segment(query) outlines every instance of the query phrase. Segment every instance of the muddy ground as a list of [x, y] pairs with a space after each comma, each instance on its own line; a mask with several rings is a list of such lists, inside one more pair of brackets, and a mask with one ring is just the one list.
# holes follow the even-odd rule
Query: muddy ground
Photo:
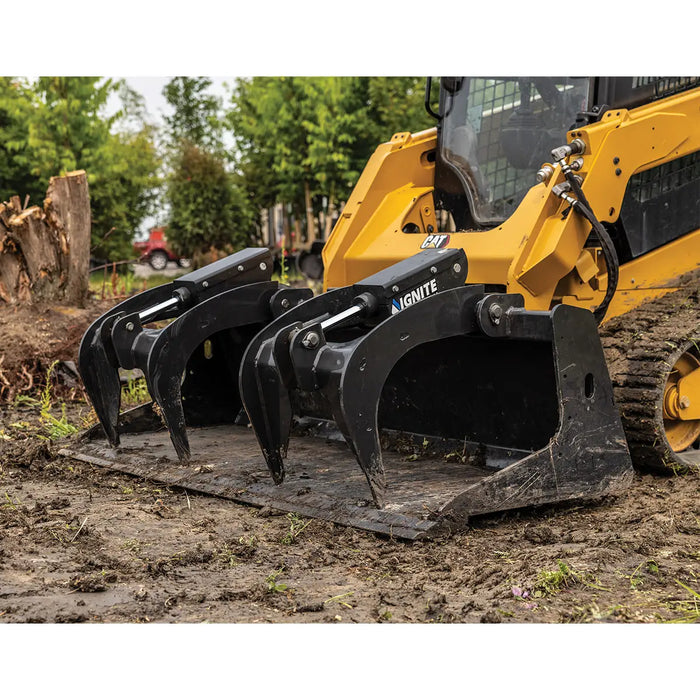
[[[524, 511], [474, 522], [467, 532], [440, 541], [408, 543], [315, 520], [302, 519], [147, 482], [54, 455], [58, 444], [37, 438], [43, 427], [30, 410], [2, 412], [3, 435], [0, 462], [0, 622], [488, 622], [637, 622], [692, 621], [700, 617], [696, 604], [700, 583], [700, 507], [697, 501], [700, 478], [696, 475], [673, 478], [639, 475], [629, 493], [592, 504]], [[75, 403], [67, 415], [78, 424], [87, 407]]]
[[[141, 480], [58, 456], [58, 448], [75, 437], [56, 438], [57, 428], [85, 426], [92, 418], [79, 390], [64, 392], [56, 388], [49, 408], [40, 405], [40, 380], [36, 374], [33, 389], [0, 406], [0, 622], [196, 622], [449, 623], [692, 622], [700, 619], [700, 509], [700, 475], [670, 478], [638, 473], [630, 491], [592, 503], [534, 509], [475, 520], [467, 531], [443, 540], [409, 543], [324, 522], [247, 506]], [[64, 335], [82, 333], [75, 315], [65, 314]]]

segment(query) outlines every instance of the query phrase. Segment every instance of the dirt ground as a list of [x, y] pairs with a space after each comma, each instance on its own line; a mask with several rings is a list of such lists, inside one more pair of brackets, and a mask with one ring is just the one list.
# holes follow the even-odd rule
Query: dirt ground
[[[109, 300], [93, 301], [84, 309], [66, 306], [12, 306], [2, 303], [0, 307], [0, 405], [11, 403], [21, 394], [30, 395], [39, 389], [48, 369], [54, 361], [76, 361], [79, 343], [85, 330], [92, 321], [116, 303]], [[63, 386], [68, 389], [77, 387], [77, 383], [73, 382], [71, 387]], [[68, 397], [71, 392], [63, 392]]]
[[[72, 437], [48, 441], [48, 425], [37, 404], [15, 398], [0, 405], [0, 622], [139, 622], [446, 623], [691, 622], [700, 619], [700, 532], [699, 475], [669, 478], [639, 473], [628, 493], [593, 503], [534, 509], [475, 520], [467, 531], [443, 540], [412, 543], [163, 486], [57, 456], [61, 444]], [[55, 399], [50, 410], [61, 422], [81, 428], [90, 417], [78, 390]], [[68, 316], [61, 332], [80, 336], [87, 316], [96, 317], [95, 309]], [[38, 364], [46, 367], [46, 351]]]
[[[150, 483], [54, 455], [57, 445], [33, 436], [1, 440], [0, 469], [0, 622], [527, 622], [637, 622], [692, 621], [700, 617], [696, 604], [700, 587], [700, 507], [696, 501], [700, 478], [696, 475], [673, 478], [639, 475], [628, 494], [591, 504], [519, 512], [474, 522], [467, 532], [441, 541], [408, 543], [315, 520], [307, 520]], [[3, 435], [18, 435], [35, 421], [30, 411], [2, 413]], [[86, 411], [78, 403], [71, 411]]]

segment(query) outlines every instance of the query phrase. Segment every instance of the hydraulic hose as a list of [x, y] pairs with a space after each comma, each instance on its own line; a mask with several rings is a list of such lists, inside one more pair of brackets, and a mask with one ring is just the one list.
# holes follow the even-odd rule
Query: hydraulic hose
[[563, 173], [576, 199], [566, 197], [574, 209], [580, 213], [588, 220], [596, 234], [602, 249], [608, 273], [607, 289], [602, 302], [592, 311], [599, 325], [603, 321], [611, 301], [616, 291], [619, 279], [619, 259], [612, 240], [604, 227], [596, 217], [571, 166], [567, 162], [568, 156], [584, 152], [585, 144], [580, 139], [576, 139], [569, 144], [557, 148], [552, 151], [553, 159], [559, 162]]
[[567, 168], [564, 174], [572, 189], [577, 199], [574, 208], [580, 212], [591, 224], [601, 245], [608, 273], [607, 289], [601, 304], [594, 309], [593, 314], [599, 324], [603, 321], [611, 301], [616, 291], [619, 279], [619, 259], [612, 240], [603, 225], [598, 221], [589, 204], [577, 179], [571, 169]]

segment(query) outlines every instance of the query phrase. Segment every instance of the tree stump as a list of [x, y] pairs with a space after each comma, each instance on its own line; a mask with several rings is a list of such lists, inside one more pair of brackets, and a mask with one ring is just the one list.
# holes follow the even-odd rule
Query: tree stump
[[51, 178], [43, 208], [36, 206], [23, 209], [19, 197], [11, 197], [10, 201], [0, 204], [0, 301], [12, 304], [51, 300], [68, 305], [83, 307], [87, 298], [91, 225], [89, 192], [85, 171], [74, 171], [60, 177]]

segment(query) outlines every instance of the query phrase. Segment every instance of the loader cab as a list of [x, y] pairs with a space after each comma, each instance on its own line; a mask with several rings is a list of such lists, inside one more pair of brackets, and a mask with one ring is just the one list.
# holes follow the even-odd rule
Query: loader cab
[[451, 213], [456, 230], [486, 229], [499, 225], [513, 213], [529, 188], [535, 183], [534, 174], [549, 157], [551, 149], [566, 142], [566, 134], [576, 120], [578, 114], [587, 110], [592, 86], [591, 78], [559, 78], [555, 77], [513, 78], [466, 77], [441, 79], [435, 188], [440, 207]]
[[[551, 160], [551, 149], [566, 142], [568, 131], [597, 121], [609, 109], [630, 109], [700, 87], [700, 77], [638, 77], [626, 76], [587, 78], [557, 77], [450, 77], [441, 79], [435, 179], [436, 208], [451, 214], [453, 230], [462, 231], [491, 229], [501, 224], [513, 214], [529, 189], [536, 184], [535, 174], [542, 164]], [[631, 176], [619, 216], [614, 222], [605, 222], [621, 263], [634, 259], [700, 227], [700, 151]]]

